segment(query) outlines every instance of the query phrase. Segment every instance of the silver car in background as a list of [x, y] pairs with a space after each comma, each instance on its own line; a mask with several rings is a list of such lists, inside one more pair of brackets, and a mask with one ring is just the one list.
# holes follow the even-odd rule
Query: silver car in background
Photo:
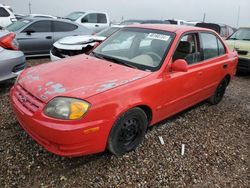
[[23, 71], [26, 66], [25, 56], [24, 56], [23, 52], [19, 51], [18, 48], [18, 44], [16, 40], [15, 39], [15, 34], [13, 33], [1, 32], [0, 35], [0, 82], [2, 82], [16, 77]]
[[16, 33], [16, 38], [19, 43], [19, 47], [21, 51], [23, 51], [25, 55], [29, 57], [36, 56], [40, 56], [49, 55], [49, 52], [52, 47], [54, 42], [64, 37], [69, 36], [86, 35], [90, 35], [94, 33], [93, 31], [88, 29], [85, 27], [73, 22], [61, 19], [39, 18], [26, 18], [18, 21], [6, 27], [6, 30]]

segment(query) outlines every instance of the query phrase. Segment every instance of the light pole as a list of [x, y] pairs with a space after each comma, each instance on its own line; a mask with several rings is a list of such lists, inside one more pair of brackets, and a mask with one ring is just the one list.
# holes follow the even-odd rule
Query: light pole
[[29, 0], [29, 5], [28, 3], [29, 9], [29, 14], [31, 14], [31, 2]]
[[238, 8], [237, 22], [236, 24], [237, 28], [239, 27], [239, 23], [240, 13], [240, 5]]

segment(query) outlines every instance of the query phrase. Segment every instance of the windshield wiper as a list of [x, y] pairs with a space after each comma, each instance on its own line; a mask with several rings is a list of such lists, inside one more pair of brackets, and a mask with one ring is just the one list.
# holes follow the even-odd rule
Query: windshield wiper
[[130, 64], [125, 62], [125, 61], [118, 59], [117, 59], [113, 57], [107, 56], [103, 56], [104, 59], [111, 61], [118, 64], [125, 65], [125, 66], [137, 69], [139, 69], [135, 66]]
[[105, 58], [99, 54], [95, 52], [93, 52], [92, 50], [91, 55], [99, 59], [103, 59], [104, 61]]
[[101, 59], [110, 61], [115, 63], [118, 64], [124, 65], [132, 68], [138, 69], [139, 68], [135, 66], [125, 62], [125, 61], [114, 58], [115, 57], [105, 56], [101, 55], [93, 51], [90, 53], [95, 57]]

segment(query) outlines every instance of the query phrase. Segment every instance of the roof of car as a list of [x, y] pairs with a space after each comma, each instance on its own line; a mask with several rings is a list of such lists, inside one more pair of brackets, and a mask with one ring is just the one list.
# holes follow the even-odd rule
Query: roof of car
[[40, 21], [45, 20], [58, 21], [62, 21], [74, 24], [78, 24], [76, 23], [66, 19], [62, 19], [48, 18], [34, 17], [26, 17], [24, 18], [23, 19], [23, 20], [38, 21], [39, 20]]
[[192, 31], [212, 31], [209, 29], [196, 27], [180, 25], [163, 24], [138, 24], [134, 25], [126, 26], [128, 27], [133, 27], [149, 29], [154, 29], [166, 31], [171, 32], [175, 32], [179, 31], [183, 32]]

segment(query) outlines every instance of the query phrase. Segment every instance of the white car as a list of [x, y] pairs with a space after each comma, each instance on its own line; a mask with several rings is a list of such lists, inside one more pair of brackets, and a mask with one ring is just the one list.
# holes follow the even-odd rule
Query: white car
[[57, 19], [57, 17], [56, 16], [41, 14], [30, 14], [28, 15], [27, 16], [27, 17], [38, 18], [48, 18]]
[[124, 27], [125, 26], [119, 25], [115, 25], [111, 27], [104, 30], [100, 32], [95, 35], [75, 36], [65, 37], [59, 40], [53, 44], [53, 47], [50, 52], [50, 57], [52, 61], [58, 60], [64, 58], [80, 54], [87, 53], [93, 49], [97, 43], [99, 43], [103, 41], [108, 37], [120, 29]]
[[11, 24], [12, 22], [17, 21], [14, 14], [13, 15], [12, 9], [8, 6], [7, 6], [0, 4], [0, 28], [3, 28]]
[[104, 29], [110, 26], [110, 20], [108, 14], [104, 12], [73, 12], [71, 13], [65, 17], [64, 18], [78, 23], [90, 29], [96, 31], [94, 32], [99, 32]]
[[171, 22], [170, 23], [170, 24], [179, 25], [186, 25], [186, 21], [185, 20], [175, 19], [168, 19], [167, 21]]

